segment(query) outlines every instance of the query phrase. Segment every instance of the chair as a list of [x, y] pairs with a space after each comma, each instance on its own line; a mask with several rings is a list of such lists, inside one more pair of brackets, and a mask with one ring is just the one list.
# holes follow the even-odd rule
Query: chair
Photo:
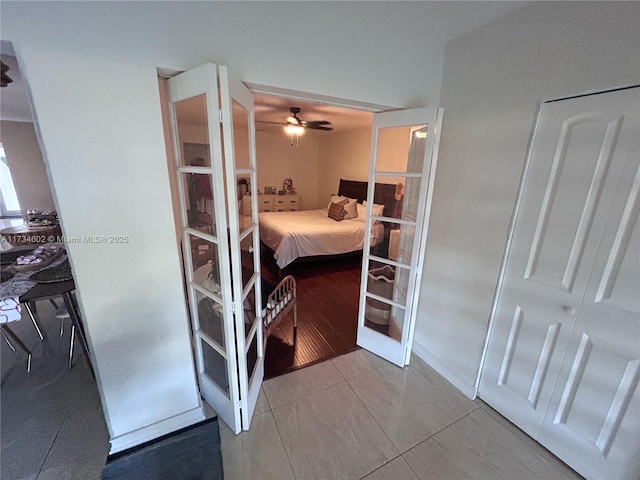
[[279, 325], [282, 320], [293, 310], [293, 328], [294, 330], [293, 345], [295, 349], [297, 334], [297, 307], [296, 303], [297, 295], [295, 277], [288, 275], [280, 281], [268, 296], [265, 310], [263, 316], [263, 333], [264, 346], [266, 347], [267, 338]]
[[28, 355], [27, 367], [28, 374], [31, 370], [32, 353], [26, 346], [8, 326], [3, 322], [0, 326], [0, 332], [2, 337], [13, 352], [17, 354], [17, 350], [12, 343], [9, 337]]
[[[56, 310], [56, 318], [60, 319], [61, 326], [60, 329], [60, 337], [64, 336], [63, 335], [64, 327], [64, 321], [71, 319], [70, 315], [65, 304], [63, 304]], [[70, 371], [73, 364], [73, 354], [75, 335], [75, 325], [71, 324], [71, 337], [69, 351], [69, 363], [68, 367]]]

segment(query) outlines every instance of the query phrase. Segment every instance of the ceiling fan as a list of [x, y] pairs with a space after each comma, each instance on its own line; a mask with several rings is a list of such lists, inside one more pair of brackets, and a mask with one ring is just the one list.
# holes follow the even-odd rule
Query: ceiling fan
[[331, 131], [333, 128], [328, 120], [318, 120], [306, 121], [301, 119], [298, 115], [301, 111], [300, 107], [291, 107], [289, 108], [291, 115], [287, 117], [287, 118], [285, 123], [262, 120], [257, 120], [256, 123], [262, 123], [279, 125], [283, 126], [286, 132], [293, 135], [300, 135], [304, 133], [305, 129]]
[[290, 107], [290, 111], [292, 115], [287, 118], [287, 126], [296, 126], [310, 129], [330, 131], [334, 129], [328, 125], [332, 124], [326, 120], [321, 120], [305, 121], [299, 118], [298, 115], [301, 110], [299, 107]]

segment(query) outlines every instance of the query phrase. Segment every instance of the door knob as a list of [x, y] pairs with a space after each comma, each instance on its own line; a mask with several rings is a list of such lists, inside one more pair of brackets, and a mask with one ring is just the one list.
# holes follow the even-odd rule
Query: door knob
[[573, 307], [566, 305], [562, 307], [564, 312], [570, 315], [575, 315], [576, 313], [576, 309]]

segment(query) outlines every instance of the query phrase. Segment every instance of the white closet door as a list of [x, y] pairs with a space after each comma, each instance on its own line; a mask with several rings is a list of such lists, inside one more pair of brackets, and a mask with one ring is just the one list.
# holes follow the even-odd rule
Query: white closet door
[[637, 142], [629, 158], [584, 297], [578, 313], [576, 322], [539, 438], [540, 442], [553, 451], [563, 452], [558, 456], [589, 478], [620, 478], [637, 479], [640, 473], [640, 393], [637, 385], [640, 375], [640, 223], [638, 219], [640, 208], [640, 153]]
[[[510, 243], [493, 318], [479, 389], [482, 398], [533, 437], [539, 439], [565, 353], [575, 356], [577, 339], [572, 334], [585, 296], [594, 264], [621, 180], [627, 174], [628, 162], [638, 135], [638, 88], [543, 103], [539, 113]], [[596, 409], [578, 422], [594, 430], [598, 417], [606, 418], [605, 402], [588, 393], [574, 404], [573, 415], [579, 415], [579, 404]], [[615, 328], [616, 322], [610, 322], [610, 348], [624, 350], [627, 343], [625, 328]], [[571, 389], [588, 392], [587, 384], [574, 377]], [[601, 375], [613, 374], [605, 362], [598, 360]], [[586, 472], [585, 461], [571, 465], [580, 472]], [[566, 445], [553, 452], [562, 458], [567, 450]], [[607, 314], [619, 318], [619, 313], [614, 309]], [[620, 414], [623, 418], [627, 406], [621, 405]], [[578, 448], [578, 458], [587, 452]], [[565, 401], [563, 408], [566, 413], [570, 412]], [[632, 286], [623, 286], [625, 292]]]

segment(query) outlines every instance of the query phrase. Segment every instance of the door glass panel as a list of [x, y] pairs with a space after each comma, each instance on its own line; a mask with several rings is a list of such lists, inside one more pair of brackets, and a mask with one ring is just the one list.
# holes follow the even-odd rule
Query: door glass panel
[[193, 271], [193, 278], [195, 283], [220, 297], [220, 266], [218, 248], [216, 244], [200, 238], [193, 235], [189, 235], [192, 255]]
[[174, 102], [179, 144], [183, 147], [180, 152], [180, 166], [211, 166], [209, 147], [208, 119], [206, 105], [206, 96], [205, 94]]
[[[364, 326], [390, 337], [399, 342], [401, 339], [404, 322], [404, 317], [405, 309], [394, 305], [389, 302], [378, 300], [367, 295], [365, 301]], [[389, 296], [397, 295], [392, 284], [390, 288], [387, 286], [371, 286], [372, 293], [383, 296], [381, 290], [386, 289], [390, 291]], [[374, 277], [379, 277], [378, 272], [374, 272]], [[378, 280], [372, 280], [369, 276], [368, 283]]]
[[247, 352], [247, 370], [249, 381], [250, 385], [253, 377], [258, 358], [258, 351], [257, 334], [255, 334], [252, 339], [251, 343]]
[[[373, 295], [376, 295], [384, 299], [392, 300], [403, 305], [407, 304], [407, 294], [410, 275], [410, 271], [409, 267], [398, 267], [374, 260], [370, 260], [368, 264], [368, 271], [366, 292]], [[376, 308], [381, 308], [387, 311], [390, 309], [383, 305], [381, 300], [371, 298], [367, 303]], [[378, 313], [388, 318], [388, 314], [379, 312], [372, 310], [372, 314], [370, 320], [375, 323], [375, 314]]]
[[213, 196], [212, 193], [212, 178], [210, 174], [182, 173], [184, 203], [186, 211], [184, 214], [187, 221], [187, 226], [211, 235], [216, 236], [217, 232], [215, 221]]
[[[416, 224], [392, 224], [392, 228], [385, 232], [385, 236], [377, 243], [370, 248], [370, 254], [382, 258], [387, 258], [398, 262], [405, 265], [411, 265], [413, 245], [416, 229]], [[379, 228], [374, 225], [373, 229]]]
[[[420, 189], [422, 181], [422, 177], [403, 176], [376, 176], [374, 188], [374, 202], [373, 215], [394, 218], [399, 218], [413, 222], [417, 218], [418, 208], [420, 201]], [[384, 205], [384, 209], [380, 207]]]
[[411, 136], [411, 126], [402, 126], [400, 127], [387, 127], [378, 129], [378, 135], [376, 157], [376, 171], [393, 172], [407, 172], [407, 162]]
[[223, 312], [222, 305], [217, 301], [203, 294], [192, 287], [192, 293], [195, 297], [197, 302], [197, 311], [198, 327], [201, 332], [207, 335], [210, 339], [214, 341], [225, 351], [225, 343], [223, 319]]
[[243, 290], [247, 285], [255, 271], [254, 250], [254, 239], [253, 232], [252, 232], [240, 241], [240, 250], [242, 274]]
[[222, 356], [203, 339], [200, 339], [204, 372], [211, 381], [218, 385], [221, 390], [229, 397], [229, 383], [227, 373], [227, 364], [226, 359]]
[[238, 220], [240, 233], [244, 231], [252, 225], [252, 199], [255, 192], [255, 186], [251, 184], [251, 179], [249, 175], [236, 175], [236, 181], [238, 196], [238, 212], [239, 218]]
[[256, 310], [255, 287], [254, 285], [248, 293], [244, 300], [243, 305], [244, 312], [245, 332], [245, 337], [248, 337], [250, 331], [257, 318]]
[[234, 142], [235, 164], [237, 169], [246, 169], [251, 168], [250, 158], [249, 149], [250, 151], [249, 134], [249, 113], [236, 101], [232, 99], [232, 117], [234, 137]]
[[378, 139], [376, 157], [375, 172], [393, 172], [422, 173], [423, 163], [427, 141], [427, 131], [428, 127], [424, 125], [416, 126], [388, 127], [378, 129]]

